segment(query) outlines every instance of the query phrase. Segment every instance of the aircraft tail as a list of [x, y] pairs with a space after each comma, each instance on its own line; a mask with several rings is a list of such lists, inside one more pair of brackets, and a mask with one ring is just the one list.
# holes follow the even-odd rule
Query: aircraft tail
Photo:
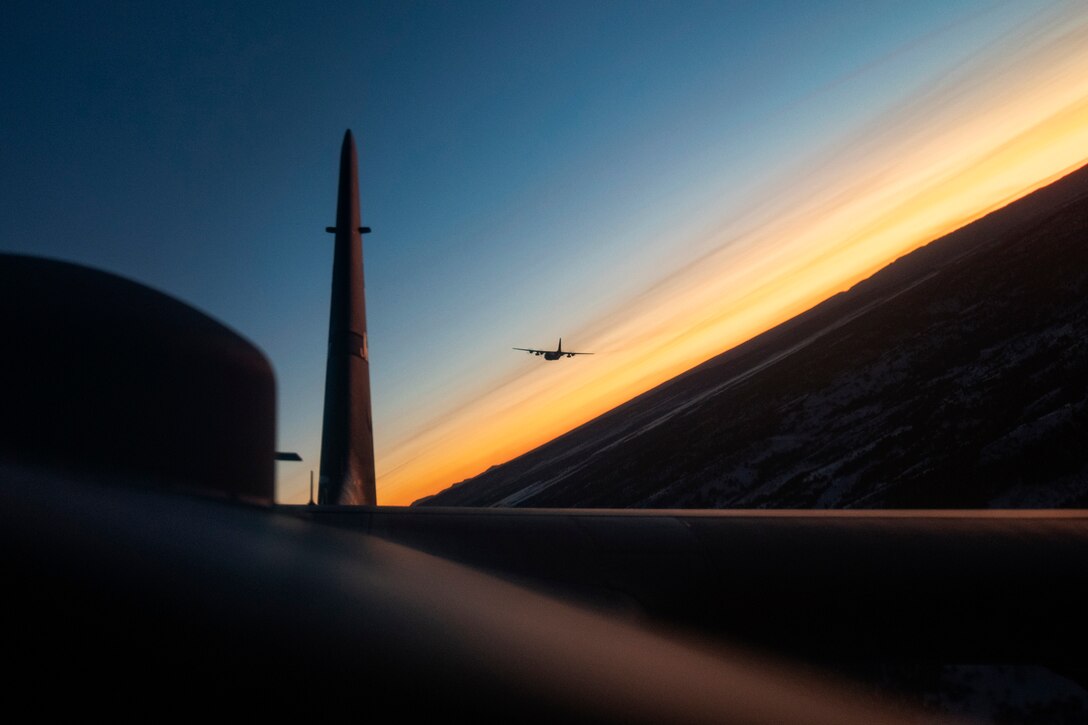
[[559, 344], [558, 342], [557, 352], [562, 352], [562, 340], [563, 339], [559, 338]]

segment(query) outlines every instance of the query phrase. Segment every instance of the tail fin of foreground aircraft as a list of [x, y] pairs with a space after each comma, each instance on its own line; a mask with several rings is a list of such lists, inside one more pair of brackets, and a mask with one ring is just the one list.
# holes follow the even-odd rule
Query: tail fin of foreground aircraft
[[374, 458], [363, 266], [362, 233], [369, 230], [361, 225], [356, 149], [351, 130], [345, 133], [341, 152], [335, 234], [334, 262], [330, 314], [319, 487], [319, 504], [372, 505], [376, 503]]

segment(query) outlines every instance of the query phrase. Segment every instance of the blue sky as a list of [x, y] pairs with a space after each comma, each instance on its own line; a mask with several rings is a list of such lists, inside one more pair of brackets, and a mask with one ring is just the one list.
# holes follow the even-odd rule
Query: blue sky
[[[758, 248], [759, 229], [822, 190], [851, 170], [836, 162], [870, 142], [888, 148], [931, 132], [925, 123], [943, 110], [919, 101], [935, 86], [1002, 88], [988, 73], [1002, 49], [1028, 48], [1022, 68], [1044, 67], [1046, 38], [1085, 16], [1075, 2], [914, 1], [910, 2], [522, 2], [218, 3], [14, 3], [0, 29], [0, 250], [63, 258], [122, 274], [184, 299], [241, 332], [268, 354], [279, 378], [280, 447], [302, 452], [305, 463], [282, 469], [281, 498], [297, 501], [318, 458], [331, 253], [338, 148], [345, 128], [352, 128], [359, 145], [363, 221], [375, 230], [366, 239], [366, 275], [381, 497], [383, 471], [411, 464], [394, 453], [456, 412], [539, 370], [509, 347], [605, 344], [590, 332], [708, 253]], [[600, 401], [565, 413], [567, 428], [600, 411]], [[1033, 79], [1014, 77], [1006, 86], [1031, 89]], [[945, 125], [968, 123], [965, 109]]]

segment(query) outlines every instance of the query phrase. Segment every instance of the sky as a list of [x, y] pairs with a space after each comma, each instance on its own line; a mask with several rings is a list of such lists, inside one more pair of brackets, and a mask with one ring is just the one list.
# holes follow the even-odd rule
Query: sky
[[[277, 463], [277, 499], [306, 502], [310, 472], [318, 470], [332, 246], [339, 144], [351, 127], [359, 148], [365, 263], [379, 503], [405, 504], [518, 455], [847, 288], [909, 251], [1088, 162], [1088, 5], [1078, 1], [988, 0], [689, 2], [552, 2], [10, 3], [0, 32], [0, 250], [74, 261], [129, 277], [184, 300], [238, 331], [268, 355], [277, 376], [278, 449], [300, 452], [303, 463]], [[561, 336], [567, 348], [596, 355], [546, 363], [511, 347], [552, 347]]]

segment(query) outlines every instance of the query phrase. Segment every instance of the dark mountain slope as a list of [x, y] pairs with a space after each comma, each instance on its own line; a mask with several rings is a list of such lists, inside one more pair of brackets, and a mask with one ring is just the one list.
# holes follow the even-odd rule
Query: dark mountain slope
[[420, 502], [429, 505], [495, 505], [609, 507], [921, 507], [1088, 506], [1088, 167], [900, 259], [848, 291], [722, 355], [716, 357], [531, 452]]

